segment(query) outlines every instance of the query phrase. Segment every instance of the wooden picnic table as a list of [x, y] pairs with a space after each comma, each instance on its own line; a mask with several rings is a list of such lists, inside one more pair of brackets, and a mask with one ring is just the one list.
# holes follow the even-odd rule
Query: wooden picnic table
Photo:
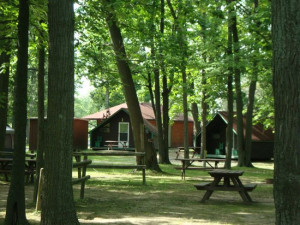
[[204, 202], [209, 199], [213, 192], [216, 191], [237, 191], [245, 202], [252, 202], [252, 200], [249, 194], [247, 193], [249, 192], [256, 188], [256, 184], [249, 184], [243, 185], [239, 177], [243, 175], [244, 171], [239, 171], [227, 170], [224, 169], [220, 170], [214, 170], [207, 172], [215, 179], [211, 182], [205, 182], [194, 185], [197, 189], [198, 190], [206, 190], [206, 192], [203, 197], [201, 201], [202, 202]]
[[121, 144], [124, 150], [125, 150], [125, 149], [127, 146], [126, 142], [124, 141], [106, 140], [105, 143], [107, 144], [108, 150], [112, 150], [114, 146], [115, 147], [118, 147], [120, 142], [120, 144]]
[[[197, 154], [199, 154], [200, 156], [201, 151], [201, 147], [197, 147], [191, 146], [193, 147], [188, 147], [189, 151], [191, 149], [193, 151], [192, 154], [192, 158]], [[178, 158], [181, 151], [184, 151], [184, 147], [178, 147], [178, 151], [176, 151], [177, 156], [175, 157]]]
[[[8, 182], [8, 174], [11, 173], [13, 161], [13, 158], [0, 158], [0, 173], [4, 174], [6, 182], [7, 180]], [[28, 182], [30, 177], [31, 182], [33, 182], [33, 177], [35, 173], [36, 169], [36, 159], [30, 158], [26, 158], [25, 161], [25, 173], [27, 176], [27, 180]]]
[[[204, 158], [176, 158], [175, 160], [181, 161], [181, 168], [179, 168], [182, 172], [182, 179], [185, 180], [185, 170], [189, 170], [194, 169], [192, 170], [199, 169], [197, 170], [210, 169], [214, 169], [218, 168], [219, 161], [220, 162], [225, 162], [225, 159]], [[195, 162], [203, 162], [207, 163], [210, 167], [189, 167]]]

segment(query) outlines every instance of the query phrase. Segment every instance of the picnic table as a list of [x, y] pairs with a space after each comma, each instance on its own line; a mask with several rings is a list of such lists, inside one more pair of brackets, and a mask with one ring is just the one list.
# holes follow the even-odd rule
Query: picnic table
[[237, 191], [245, 202], [252, 202], [252, 200], [249, 194], [248, 193], [256, 188], [256, 184], [249, 184], [243, 185], [239, 177], [243, 175], [244, 171], [222, 170], [214, 170], [207, 172], [215, 179], [211, 182], [205, 182], [194, 185], [195, 186], [197, 190], [206, 190], [206, 192], [203, 197], [201, 201], [202, 202], [204, 202], [209, 199], [213, 192], [216, 191]]
[[[181, 161], [181, 167], [175, 169], [181, 169], [182, 175], [182, 179], [185, 180], [185, 170], [197, 170], [210, 169], [214, 169], [218, 168], [218, 164], [221, 162], [225, 162], [225, 159], [203, 158], [176, 158], [175, 160]], [[189, 167], [195, 162], [204, 162], [208, 164], [210, 166], [208, 167]]]
[[[189, 151], [191, 149], [193, 151], [192, 154], [192, 158], [197, 154], [199, 154], [200, 156], [201, 151], [201, 147], [197, 147], [191, 146], [193, 147], [188, 147]], [[176, 158], [178, 158], [181, 151], [183, 151], [186, 149], [183, 147], [178, 147], [178, 151], [175, 153], [177, 154]]]
[[[31, 178], [30, 181], [33, 182], [33, 177], [35, 173], [36, 169], [36, 159], [32, 158], [26, 158], [25, 161], [25, 173], [27, 176], [27, 183], [29, 180], [29, 178]], [[8, 174], [11, 173], [12, 168], [13, 158], [0, 158], [0, 173], [4, 174], [6, 182], [7, 180], [8, 182]]]
[[112, 150], [114, 146], [115, 147], [118, 147], [120, 142], [120, 144], [121, 144], [124, 150], [125, 150], [125, 149], [127, 146], [127, 142], [125, 141], [120, 141], [110, 140], [106, 140], [105, 143], [107, 144], [108, 150]]

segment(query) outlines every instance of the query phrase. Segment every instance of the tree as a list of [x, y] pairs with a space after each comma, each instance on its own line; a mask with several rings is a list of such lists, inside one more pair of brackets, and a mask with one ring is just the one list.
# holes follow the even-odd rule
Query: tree
[[300, 223], [300, 197], [299, 193], [300, 187], [299, 177], [300, 153], [300, 140], [298, 136], [300, 132], [300, 91], [299, 87], [300, 83], [300, 27], [300, 5], [298, 1], [288, 0], [284, 1], [272, 0], [272, 25], [273, 55], [273, 87], [275, 106], [275, 140], [274, 163], [274, 198], [276, 213], [276, 224], [281, 225], [286, 224], [295, 225]]
[[126, 102], [128, 106], [129, 115], [130, 115], [136, 151], [146, 151], [146, 164], [147, 168], [155, 170], [160, 171], [160, 169], [158, 165], [155, 151], [152, 145], [148, 141], [145, 134], [144, 123], [142, 116], [133, 81], [131, 71], [129, 66], [124, 44], [120, 29], [117, 24], [117, 19], [115, 10], [113, 5], [113, 1], [109, 0], [106, 0], [102, 2], [105, 13], [106, 11], [106, 19], [110, 34], [116, 58], [117, 65], [123, 86]]
[[27, 76], [28, 54], [28, 41], [29, 19], [29, 4], [28, 0], [20, 0], [19, 3], [18, 30], [18, 54], [17, 69], [15, 77], [14, 113], [15, 123], [15, 142], [13, 156], [13, 163], [11, 175], [11, 182], [8, 195], [6, 210], [5, 223], [6, 225], [17, 224], [28, 224], [25, 212], [25, 193], [24, 186], [25, 166], [26, 134], [27, 112]]
[[73, 127], [74, 105], [74, 23], [73, 0], [67, 0], [63, 1], [57, 0], [49, 1], [48, 14], [49, 38], [49, 66], [48, 99], [47, 127], [45, 145], [45, 158], [43, 194], [41, 221], [41, 225], [58, 225], [79, 224], [76, 214], [73, 198], [72, 179], [72, 164], [73, 142]]
[[[228, 64], [227, 87], [227, 102], [228, 120], [228, 124], [226, 130], [226, 155], [225, 168], [230, 169], [231, 167], [231, 159], [233, 144], [233, 103], [234, 99], [233, 94], [233, 71], [232, 64], [233, 58], [232, 60], [233, 55], [232, 46], [232, 17], [231, 19], [232, 8], [228, 6], [228, 17], [227, 28], [228, 32], [227, 49], [227, 55], [229, 63]], [[227, 0], [227, 5], [231, 4], [231, 0]]]
[[44, 149], [45, 137], [44, 133], [45, 123], [45, 109], [44, 105], [45, 95], [45, 55], [46, 57], [45, 46], [44, 33], [42, 29], [40, 31], [38, 50], [38, 130], [37, 151], [36, 176], [34, 190], [34, 195], [33, 200], [36, 201], [37, 194], [38, 190], [38, 186], [40, 177], [40, 169], [44, 167]]

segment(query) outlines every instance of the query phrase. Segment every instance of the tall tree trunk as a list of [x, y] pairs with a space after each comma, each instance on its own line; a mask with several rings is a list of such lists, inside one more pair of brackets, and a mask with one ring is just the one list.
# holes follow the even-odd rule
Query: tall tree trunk
[[201, 80], [202, 86], [202, 94], [201, 105], [202, 109], [201, 116], [201, 158], [205, 158], [206, 146], [207, 140], [206, 136], [207, 136], [206, 128], [207, 122], [207, 112], [208, 106], [206, 102], [206, 77], [204, 69], [202, 72], [202, 82]]
[[0, 58], [0, 116], [0, 152], [4, 149], [5, 143], [6, 129], [7, 121], [7, 117], [8, 97], [9, 77], [10, 56], [7, 51], [8, 49], [7, 50], [1, 53]]
[[300, 224], [300, 194], [299, 196], [300, 184], [299, 174], [300, 168], [300, 140], [299, 136], [300, 130], [300, 56], [300, 13], [300, 6], [299, 1], [291, 0], [280, 1], [278, 0], [272, 0], [272, 25], [273, 55], [273, 88], [275, 107], [275, 133], [274, 170], [274, 198], [276, 213], [276, 225], [295, 225]]
[[172, 88], [172, 86], [168, 87], [167, 76], [165, 71], [163, 71], [163, 90], [162, 94], [163, 102], [163, 133], [164, 149], [168, 151], [169, 147], [169, 108], [169, 94]]
[[155, 170], [160, 171], [157, 161], [156, 154], [155, 150], [150, 142], [148, 142], [146, 135], [140, 135], [145, 134], [144, 123], [141, 112], [133, 81], [131, 71], [127, 59], [127, 57], [120, 29], [117, 24], [117, 19], [113, 5], [111, 0], [106, 0], [102, 2], [102, 3], [107, 14], [106, 20], [109, 30], [114, 50], [116, 57], [117, 65], [123, 86], [125, 97], [128, 107], [129, 114], [131, 119], [131, 123], [133, 132], [135, 145], [138, 152], [145, 151], [146, 153], [146, 164], [147, 168]]
[[[252, 167], [251, 159], [252, 139], [252, 126], [253, 122], [252, 121], [255, 96], [256, 85], [257, 81], [258, 74], [258, 70], [257, 65], [258, 67], [258, 62], [256, 56], [257, 55], [259, 54], [258, 47], [255, 46], [254, 53], [255, 54], [253, 61], [253, 72], [249, 88], [249, 93], [247, 109], [246, 120], [246, 126], [245, 131], [246, 129], [245, 136], [245, 166], [250, 167]], [[254, 0], [254, 14], [258, 13], [257, 12], [258, 4], [258, 0]], [[256, 22], [256, 28], [260, 27], [260, 22]], [[258, 43], [258, 37], [257, 39], [256, 33], [253, 34]]]
[[45, 140], [44, 136], [45, 120], [44, 105], [45, 93], [44, 95], [45, 87], [44, 79], [45, 73], [45, 47], [43, 43], [44, 42], [43, 37], [38, 37], [40, 38], [38, 50], [38, 130], [37, 151], [36, 176], [34, 187], [34, 194], [33, 198], [34, 202], [36, 201], [40, 176], [40, 169], [44, 167], [44, 146]]
[[48, 99], [47, 127], [45, 145], [45, 158], [43, 194], [41, 220], [41, 225], [74, 225], [79, 224], [74, 205], [72, 183], [72, 164], [73, 142], [73, 128], [74, 106], [74, 21], [73, 0], [67, 0], [63, 1], [57, 0], [49, 1], [48, 15], [49, 33], [49, 64]]
[[[162, 91], [162, 99], [163, 103], [162, 114], [163, 119], [162, 120], [162, 127], [163, 149], [164, 153], [163, 155], [162, 162], [166, 164], [170, 164], [169, 155], [169, 145], [168, 147], [169, 139], [168, 135], [169, 133], [169, 117], [168, 113], [169, 107], [169, 94], [165, 95], [164, 93], [168, 93], [169, 92], [166, 75], [163, 50], [162, 45], [163, 45], [162, 40], [163, 39], [159, 39], [159, 57], [160, 67], [162, 75], [162, 84], [163, 82]], [[165, 18], [165, 1], [161, 0], [160, 9], [161, 14], [160, 15], [160, 34], [162, 38], [164, 36]], [[163, 105], [166, 104], [166, 106]]]
[[157, 1], [155, 0], [152, 6], [151, 25], [152, 36], [151, 41], [151, 54], [153, 62], [154, 62], [153, 69], [155, 85], [154, 97], [155, 99], [154, 103], [155, 109], [156, 126], [158, 131], [158, 147], [159, 159], [159, 163], [164, 163], [165, 153], [163, 144], [162, 123], [161, 107], [160, 90], [160, 77], [159, 64], [156, 56], [156, 52], [154, 43], [155, 27], [154, 21], [156, 13]]
[[27, 107], [27, 85], [28, 63], [28, 41], [29, 19], [29, 4], [28, 0], [20, 0], [19, 3], [18, 30], [18, 54], [17, 67], [15, 79], [14, 111], [15, 125], [15, 141], [13, 157], [13, 163], [11, 175], [11, 182], [8, 195], [6, 210], [5, 225], [19, 224], [28, 224], [25, 211], [25, 193], [24, 186], [25, 164], [26, 138]]
[[[233, 144], [233, 104], [234, 100], [233, 93], [233, 69], [231, 65], [233, 61], [232, 40], [232, 19], [230, 15], [232, 15], [232, 9], [233, 8], [229, 7], [228, 12], [228, 33], [227, 50], [228, 64], [227, 87], [227, 102], [228, 120], [228, 124], [226, 130], [226, 155], [225, 168], [230, 169], [231, 167], [231, 160]], [[231, 0], [227, 0], [227, 5], [231, 3], [233, 1]]]
[[245, 164], [245, 152], [243, 146], [244, 139], [243, 128], [243, 112], [242, 114], [243, 108], [242, 94], [241, 85], [241, 71], [239, 67], [240, 67], [240, 50], [238, 33], [237, 26], [237, 22], [236, 13], [234, 10], [234, 14], [232, 17], [232, 30], [233, 38], [234, 60], [234, 76], [236, 95], [236, 105], [237, 127], [237, 141], [238, 161], [238, 165], [240, 166], [244, 166]]

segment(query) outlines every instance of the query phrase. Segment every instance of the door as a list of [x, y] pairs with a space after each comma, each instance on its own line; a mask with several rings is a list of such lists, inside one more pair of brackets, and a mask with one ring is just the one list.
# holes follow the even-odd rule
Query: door
[[119, 122], [119, 127], [118, 140], [119, 142], [118, 147], [121, 148], [128, 147], [129, 143], [129, 122]]

